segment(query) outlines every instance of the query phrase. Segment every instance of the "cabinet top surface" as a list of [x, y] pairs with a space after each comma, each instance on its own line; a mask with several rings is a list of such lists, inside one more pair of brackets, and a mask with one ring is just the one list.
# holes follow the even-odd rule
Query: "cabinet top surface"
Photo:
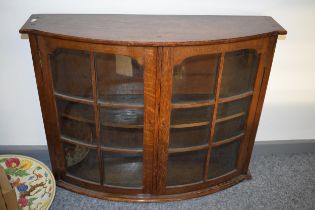
[[117, 15], [95, 14], [35, 14], [31, 16], [20, 30], [20, 33], [37, 34], [55, 37], [59, 38], [98, 43], [125, 45], [154, 46], [198, 45], [202, 44], [223, 43], [267, 36], [271, 34], [286, 34], [286, 30], [271, 17], [263, 16], [222, 16], [160, 15]]

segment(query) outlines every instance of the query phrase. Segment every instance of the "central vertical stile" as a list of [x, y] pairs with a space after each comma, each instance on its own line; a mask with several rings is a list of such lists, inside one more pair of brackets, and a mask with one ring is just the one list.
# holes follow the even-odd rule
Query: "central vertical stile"
[[214, 132], [216, 121], [217, 112], [220, 94], [220, 88], [222, 79], [222, 75], [224, 63], [224, 59], [225, 53], [222, 53], [220, 56], [219, 66], [216, 84], [215, 93], [215, 99], [212, 118], [211, 123], [210, 134], [208, 150], [207, 157], [205, 162], [204, 173], [204, 177], [203, 179], [204, 183], [207, 179], [208, 175], [209, 162], [211, 153], [213, 139], [214, 137]]
[[103, 165], [101, 148], [100, 139], [100, 115], [98, 103], [97, 84], [97, 79], [95, 67], [94, 53], [91, 50], [90, 55], [91, 70], [92, 80], [93, 100], [93, 105], [95, 116], [95, 127], [96, 131], [95, 135], [97, 148], [98, 156], [99, 169], [100, 177], [100, 181], [101, 187], [103, 184], [103, 172], [104, 174]]

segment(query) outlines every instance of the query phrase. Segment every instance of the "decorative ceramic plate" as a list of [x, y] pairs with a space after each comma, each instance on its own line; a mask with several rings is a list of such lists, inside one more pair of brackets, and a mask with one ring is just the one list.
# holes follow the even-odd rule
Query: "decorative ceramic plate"
[[29, 157], [18, 155], [0, 155], [0, 165], [4, 168], [7, 175], [12, 186], [15, 190], [17, 196], [19, 208], [21, 210], [26, 210], [49, 209], [55, 195], [56, 187], [54, 176], [46, 165], [39, 161]]
[[83, 160], [88, 154], [90, 150], [91, 149], [82, 146], [76, 145], [70, 146], [72, 147], [65, 147], [65, 158], [67, 163], [67, 167], [70, 167], [77, 164]]

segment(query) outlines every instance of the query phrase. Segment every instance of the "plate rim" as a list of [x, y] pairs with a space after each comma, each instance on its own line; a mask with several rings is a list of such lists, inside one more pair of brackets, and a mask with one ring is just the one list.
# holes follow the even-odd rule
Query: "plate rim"
[[53, 183], [53, 195], [51, 200], [50, 201], [48, 207], [47, 205], [47, 210], [51, 207], [51, 205], [54, 200], [56, 192], [56, 183], [55, 178], [53, 174], [46, 164], [43, 163], [43, 162], [36, 159], [32, 157], [22, 155], [14, 154], [0, 154], [0, 158], [3, 157], [18, 157], [32, 160], [33, 161], [44, 167], [49, 174], [51, 175]]

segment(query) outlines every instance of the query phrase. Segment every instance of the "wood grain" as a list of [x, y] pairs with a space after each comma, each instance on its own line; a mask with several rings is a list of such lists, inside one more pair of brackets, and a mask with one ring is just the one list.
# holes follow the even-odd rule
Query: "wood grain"
[[167, 171], [168, 151], [170, 123], [171, 104], [172, 88], [172, 53], [171, 48], [163, 48], [163, 59], [161, 73], [161, 94], [159, 120], [159, 128], [158, 151], [158, 163], [157, 186], [157, 193], [162, 195], [165, 191]]
[[273, 18], [264, 16], [211, 16], [167, 15], [111, 15], [101, 14], [97, 15], [89, 14], [33, 14], [19, 31], [22, 33], [37, 34], [65, 39], [98, 43], [125, 45], [148, 46], [167, 46], [190, 45], [195, 45], [219, 43], [224, 43], [268, 36], [268, 34], [286, 34], [286, 32]]
[[257, 106], [255, 111], [255, 115], [252, 124], [251, 133], [249, 137], [247, 149], [246, 147], [246, 157], [243, 169], [243, 173], [248, 173], [248, 169], [254, 144], [257, 131], [261, 114], [265, 97], [266, 92], [270, 74], [272, 63], [277, 41], [277, 36], [273, 36], [268, 38], [266, 42], [267, 46], [266, 53], [264, 57], [264, 66], [261, 84], [260, 88], [259, 93], [257, 93], [258, 97]]
[[208, 145], [209, 145], [208, 151], [207, 152], [207, 156], [204, 165], [204, 174], [203, 178], [204, 182], [207, 178], [208, 176], [208, 171], [211, 154], [211, 151], [214, 138], [215, 129], [217, 114], [218, 107], [220, 94], [220, 90], [222, 78], [223, 69], [224, 67], [224, 63], [225, 53], [222, 53], [220, 56], [220, 60], [218, 68], [215, 91], [215, 100], [213, 112], [211, 122], [210, 132]]
[[144, 171], [143, 175], [144, 193], [152, 193], [154, 187], [153, 179], [156, 178], [152, 175], [154, 174], [153, 170], [155, 159], [154, 152], [154, 148], [155, 140], [157, 137], [157, 131], [156, 122], [157, 118], [156, 107], [159, 104], [156, 104], [157, 99], [156, 90], [156, 85], [157, 81], [155, 79], [156, 75], [157, 63], [156, 64], [157, 48], [145, 48], [144, 55], [145, 53], [144, 62], [144, 124], [143, 145], [144, 149], [143, 156], [143, 163]]
[[[70, 190], [94, 197], [118, 201], [169, 201], [186, 199], [201, 196], [224, 189], [250, 177], [248, 169], [267, 86], [278, 34], [286, 34], [285, 30], [270, 17], [238, 16], [188, 16], [126, 15], [43, 15], [32, 15], [19, 32], [29, 34], [34, 68], [53, 173], [57, 179], [58, 185]], [[128, 56], [143, 73], [143, 79], [138, 76], [134, 78], [136, 87], [143, 86], [143, 97], [137, 88], [131, 98], [123, 94], [113, 101], [99, 97], [96, 57], [101, 53], [105, 54]], [[51, 56], [61, 49], [68, 51], [79, 51], [89, 56], [89, 64], [92, 87], [92, 96], [84, 98], [55, 91]], [[250, 49], [256, 50], [260, 60], [253, 90], [224, 98], [220, 98], [220, 85], [224, 63], [224, 55], [229, 52]], [[219, 72], [216, 76], [215, 97], [207, 100], [201, 97], [204, 87], [198, 87], [198, 79], [204, 83], [203, 71], [190, 72], [181, 83], [183, 88], [178, 95], [188, 100], [172, 103], [173, 70], [186, 59], [196, 55], [220, 55]], [[168, 163], [169, 155], [176, 156], [199, 152], [204, 154], [202, 181], [195, 180], [191, 183], [167, 186]], [[63, 147], [63, 142], [97, 151], [95, 162], [89, 173], [99, 174], [100, 178], [98, 183], [74, 176], [67, 170]], [[208, 177], [209, 161], [211, 157], [211, 148], [219, 147], [235, 141], [240, 141], [240, 148], [235, 169], [210, 179]], [[69, 119], [95, 128], [95, 143], [83, 142], [79, 137], [72, 137], [61, 134], [59, 119], [64, 120]], [[106, 183], [106, 175], [104, 154], [109, 154], [118, 161], [114, 164], [117, 170], [110, 175], [113, 178], [128, 174], [141, 166], [142, 174], [132, 174], [130, 179], [142, 177], [136, 187], [120, 186], [112, 186], [113, 182]], [[237, 118], [247, 116], [244, 130], [236, 135], [231, 135], [220, 141], [213, 142], [216, 123], [224, 123]], [[248, 110], [239, 110], [230, 114], [222, 113], [222, 118], [217, 118], [216, 113], [220, 104], [234, 102], [250, 96], [251, 101]], [[82, 105], [73, 112], [58, 113], [59, 104], [55, 99], [65, 101], [69, 106]], [[181, 131], [180, 136], [183, 141], [180, 145], [173, 145], [169, 148], [170, 130]], [[183, 122], [171, 123], [171, 109], [188, 114]], [[103, 130], [115, 130], [113, 141], [120, 139], [118, 144], [110, 143], [104, 144]], [[117, 146], [126, 139], [130, 143], [136, 135], [143, 136], [143, 149], [139, 137], [131, 148], [127, 144], [122, 147]], [[112, 80], [110, 85], [121, 85], [129, 82], [128, 77], [117, 77], [121, 79]], [[201, 113], [210, 106], [214, 114], [208, 122]], [[128, 157], [142, 157], [143, 162], [137, 161], [119, 166]], [[186, 91], [185, 83], [192, 77], [196, 78], [191, 91]], [[94, 115], [79, 112], [88, 105], [93, 106]], [[207, 62], [192, 64], [195, 69], [202, 68]], [[81, 62], [77, 58], [71, 61], [72, 67]], [[193, 137], [202, 139], [201, 140], [183, 142]], [[203, 130], [210, 130], [210, 137], [203, 134]], [[115, 59], [109, 59], [108, 63], [114, 67]], [[190, 94], [199, 94], [196, 101]], [[130, 111], [128, 116], [124, 117], [125, 110]], [[134, 99], [138, 103], [128, 103]], [[188, 113], [189, 109], [198, 113]], [[119, 135], [122, 129], [124, 138]], [[181, 174], [179, 169], [175, 174]], [[209, 139], [208, 143], [202, 138]], [[100, 65], [101, 69], [107, 69]]]

